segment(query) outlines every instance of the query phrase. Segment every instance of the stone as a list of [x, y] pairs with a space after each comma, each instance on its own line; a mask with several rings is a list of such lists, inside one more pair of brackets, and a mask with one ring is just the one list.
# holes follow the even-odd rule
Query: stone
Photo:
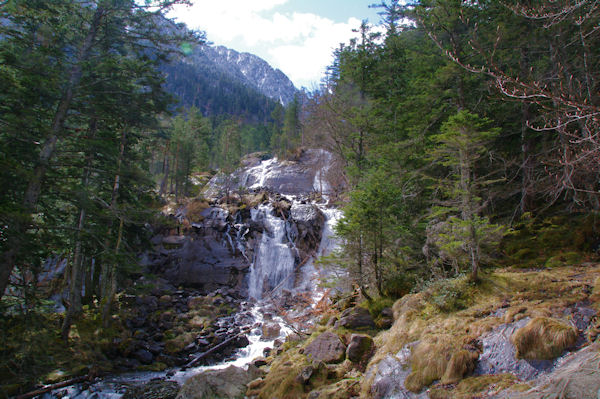
[[273, 340], [279, 337], [281, 327], [279, 324], [275, 323], [265, 323], [262, 327], [262, 335], [261, 339], [264, 340]]
[[332, 332], [324, 332], [318, 336], [304, 348], [304, 355], [306, 355], [308, 359], [314, 362], [334, 363], [338, 363], [344, 360], [345, 356], [346, 348], [340, 339], [338, 335]]
[[382, 309], [380, 314], [381, 314], [382, 317], [389, 318], [393, 318], [393, 310], [391, 307], [387, 307], [383, 309]]
[[122, 399], [175, 399], [179, 390], [179, 385], [174, 381], [154, 380], [140, 386], [129, 388], [122, 397]]
[[169, 295], [162, 295], [159, 299], [159, 306], [164, 309], [170, 307], [172, 304], [172, 297]]
[[345, 310], [340, 316], [340, 319], [335, 323], [336, 328], [343, 327], [351, 330], [355, 329], [366, 328], [375, 328], [375, 324], [373, 319], [370, 313], [366, 308], [358, 307], [354, 307]]
[[179, 390], [179, 386], [175, 381], [153, 380], [145, 384], [137, 387], [129, 388], [122, 397], [122, 399], [175, 399]]
[[259, 357], [252, 360], [251, 364], [252, 364], [257, 367], [260, 367], [268, 364], [268, 362], [266, 358], [262, 357]]
[[134, 354], [134, 358], [138, 360], [143, 364], [147, 365], [152, 363], [154, 357], [152, 353], [149, 351], [145, 349], [138, 349]]
[[355, 363], [359, 363], [366, 364], [373, 353], [374, 345], [373, 339], [369, 335], [356, 334], [352, 334], [349, 345], [346, 350], [346, 357], [351, 361]]
[[600, 349], [600, 343], [595, 343], [580, 350], [572, 353], [568, 356], [559, 364], [557, 368], [547, 375], [543, 375], [529, 384], [534, 387], [526, 392], [517, 392], [509, 390], [501, 392], [494, 398], [528, 399], [547, 398], [567, 398], [590, 399], [597, 399], [600, 392], [600, 365], [598, 361]]
[[427, 391], [418, 394], [410, 391], [405, 387], [405, 380], [412, 371], [410, 366], [411, 348], [419, 343], [417, 341], [406, 345], [396, 354], [390, 353], [378, 363], [366, 370], [365, 379], [372, 381], [369, 392], [373, 399], [429, 399]]
[[315, 369], [311, 366], [306, 366], [296, 377], [296, 381], [302, 384], [307, 385]]
[[475, 371], [475, 375], [484, 375], [493, 374], [510, 373], [523, 380], [531, 380], [552, 367], [553, 362], [549, 361], [531, 361], [516, 358], [516, 349], [509, 338], [518, 330], [526, 325], [531, 319], [525, 318], [513, 323], [502, 324], [480, 338], [482, 349]]
[[249, 367], [248, 370], [234, 366], [230, 366], [220, 370], [209, 370], [193, 376], [188, 379], [180, 389], [177, 399], [199, 399], [210, 398], [233, 399], [243, 399], [247, 388], [246, 385], [260, 376], [260, 372], [257, 371], [255, 367]]
[[182, 246], [185, 242], [187, 237], [185, 236], [174, 236], [176, 235], [171, 236], [163, 237], [162, 242], [163, 245], [172, 246]]
[[205, 297], [199, 296], [190, 296], [187, 301], [187, 305], [189, 309], [195, 309], [204, 305], [206, 301]]

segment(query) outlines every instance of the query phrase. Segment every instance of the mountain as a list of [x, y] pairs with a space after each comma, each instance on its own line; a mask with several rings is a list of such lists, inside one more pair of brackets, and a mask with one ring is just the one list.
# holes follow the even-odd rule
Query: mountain
[[281, 71], [272, 67], [263, 59], [255, 55], [248, 53], [241, 53], [223, 46], [204, 46], [203, 51], [207, 58], [214, 62], [218, 67], [232, 75], [238, 77], [248, 85], [255, 88], [260, 92], [270, 98], [276, 100], [285, 105], [292, 101], [297, 90], [289, 78]]
[[248, 53], [240, 53], [225, 47], [198, 46], [187, 55], [178, 58], [162, 68], [166, 75], [165, 88], [179, 99], [179, 104], [186, 107], [193, 106], [198, 108], [207, 116], [223, 115], [223, 114], [239, 116], [247, 120], [260, 121], [268, 120], [273, 109], [279, 104], [287, 105], [293, 99], [297, 90], [287, 76], [280, 71], [273, 68], [263, 59]]

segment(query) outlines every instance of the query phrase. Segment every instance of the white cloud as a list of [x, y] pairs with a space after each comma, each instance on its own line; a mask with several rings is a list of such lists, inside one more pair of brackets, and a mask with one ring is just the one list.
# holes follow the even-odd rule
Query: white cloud
[[170, 15], [185, 23], [190, 27], [206, 31], [208, 39], [216, 44], [221, 44], [242, 51], [253, 53], [265, 59], [273, 66], [282, 70], [298, 86], [311, 86], [311, 82], [318, 82], [327, 66], [331, 63], [333, 50], [342, 42], [348, 42], [355, 34], [351, 31], [360, 25], [360, 20], [351, 17], [347, 22], [339, 23], [312, 13], [300, 13], [282, 14], [273, 10], [278, 6], [284, 4], [288, 0], [231, 0], [227, 2], [219, 2], [203, 0], [197, 0], [192, 7], [180, 7]]

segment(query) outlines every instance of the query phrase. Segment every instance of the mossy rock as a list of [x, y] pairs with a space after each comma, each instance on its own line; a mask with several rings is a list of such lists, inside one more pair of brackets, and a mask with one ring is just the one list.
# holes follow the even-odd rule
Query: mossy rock
[[71, 376], [70, 373], [67, 372], [63, 370], [54, 370], [45, 376], [43, 379], [47, 384], [53, 384], [58, 383], [67, 379]]
[[550, 360], [560, 356], [566, 349], [575, 345], [578, 337], [578, 332], [576, 328], [565, 324], [555, 319], [544, 317], [538, 317], [533, 319], [526, 325], [515, 332], [511, 338], [511, 342], [515, 345], [517, 357], [530, 360]]
[[176, 337], [165, 342], [165, 351], [168, 353], [176, 353], [180, 352], [188, 345], [193, 342], [195, 338], [195, 334], [191, 333], [185, 333]]
[[[283, 399], [293, 399], [306, 398], [309, 392], [327, 384], [328, 382], [327, 378], [328, 374], [327, 369], [322, 363], [314, 367], [310, 366], [309, 362], [305, 356], [299, 353], [298, 349], [292, 349], [283, 353], [274, 360], [271, 364], [269, 373], [266, 375], [258, 388], [259, 392], [257, 396], [260, 399], [270, 399], [274, 398]], [[304, 379], [298, 378], [309, 366], [313, 368], [312, 372], [308, 379]]]

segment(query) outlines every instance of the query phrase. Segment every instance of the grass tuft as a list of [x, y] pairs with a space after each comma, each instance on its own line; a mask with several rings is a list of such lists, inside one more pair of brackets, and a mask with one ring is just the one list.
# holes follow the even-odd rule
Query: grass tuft
[[565, 324], [555, 319], [544, 317], [538, 317], [533, 319], [525, 326], [515, 332], [511, 338], [511, 342], [515, 345], [517, 353], [517, 357], [532, 360], [548, 360], [553, 359], [562, 354], [564, 350], [575, 345], [578, 336], [578, 332], [576, 328]]

